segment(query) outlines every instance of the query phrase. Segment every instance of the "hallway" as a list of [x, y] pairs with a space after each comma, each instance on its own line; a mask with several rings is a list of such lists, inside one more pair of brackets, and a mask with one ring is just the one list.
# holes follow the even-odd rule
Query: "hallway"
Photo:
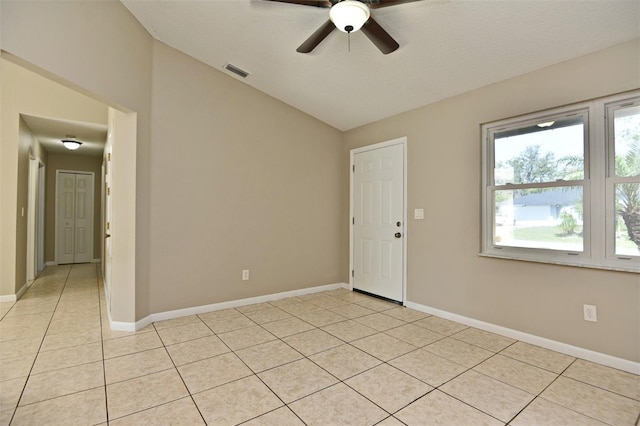
[[109, 329], [97, 264], [48, 267], [17, 303], [0, 303], [0, 425], [113, 425], [172, 424], [331, 425], [513, 424], [634, 425], [640, 410], [640, 377], [575, 358], [342, 289], [217, 311], [155, 323], [138, 332], [114, 332]]

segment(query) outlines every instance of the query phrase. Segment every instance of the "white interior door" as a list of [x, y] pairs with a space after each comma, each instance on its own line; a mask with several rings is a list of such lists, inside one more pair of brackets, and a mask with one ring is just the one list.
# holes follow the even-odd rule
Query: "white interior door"
[[56, 231], [56, 260], [58, 264], [79, 263], [91, 262], [93, 254], [93, 174], [88, 174], [64, 172], [57, 172]]
[[401, 143], [360, 152], [354, 154], [352, 190], [353, 225], [353, 288], [398, 301], [403, 301], [404, 255], [404, 231], [405, 227], [404, 196], [404, 144]]

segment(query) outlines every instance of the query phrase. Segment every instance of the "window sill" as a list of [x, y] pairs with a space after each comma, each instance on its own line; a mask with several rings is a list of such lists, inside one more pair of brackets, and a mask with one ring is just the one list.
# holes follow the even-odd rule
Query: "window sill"
[[622, 266], [589, 264], [585, 263], [574, 263], [558, 261], [527, 258], [518, 257], [511, 255], [487, 253], [479, 253], [478, 257], [494, 258], [508, 260], [521, 261], [571, 267], [575, 267], [591, 269], [605, 270], [609, 271], [631, 273], [640, 274], [640, 265], [636, 268], [631, 268]]

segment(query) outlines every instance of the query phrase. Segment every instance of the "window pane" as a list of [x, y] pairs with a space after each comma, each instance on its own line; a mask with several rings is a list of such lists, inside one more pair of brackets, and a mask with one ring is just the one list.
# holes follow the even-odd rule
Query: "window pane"
[[615, 165], [616, 175], [621, 177], [636, 176], [640, 175], [640, 106], [632, 106], [615, 110], [614, 115]]
[[616, 255], [640, 255], [640, 183], [625, 183], [616, 185], [616, 214], [615, 227], [616, 225], [615, 252]]
[[583, 251], [583, 188], [579, 186], [568, 187], [520, 190], [498, 190], [494, 192], [494, 245], [572, 251]]
[[584, 180], [584, 116], [578, 116], [495, 133], [494, 141], [495, 168], [494, 173], [495, 185], [503, 185], [507, 183], [520, 184], [551, 182], [562, 179], [567, 180]]

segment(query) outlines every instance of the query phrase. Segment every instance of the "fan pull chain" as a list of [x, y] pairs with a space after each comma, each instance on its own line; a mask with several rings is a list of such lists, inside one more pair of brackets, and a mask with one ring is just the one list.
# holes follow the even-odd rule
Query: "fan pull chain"
[[348, 50], [350, 54], [350, 32], [346, 33], [348, 34]]

